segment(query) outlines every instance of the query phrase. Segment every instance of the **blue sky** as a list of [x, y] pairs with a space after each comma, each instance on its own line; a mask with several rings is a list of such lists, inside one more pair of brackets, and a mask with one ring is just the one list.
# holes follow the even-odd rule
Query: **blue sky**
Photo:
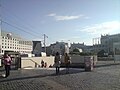
[[[95, 38], [100, 37], [102, 33], [103, 34], [113, 34], [120, 33], [120, 11], [119, 13], [120, 7], [120, 0], [1, 0], [2, 9], [1, 7], [2, 20], [22, 29], [17, 31], [17, 29], [3, 23], [3, 29], [10, 32], [14, 32], [31, 40], [42, 40], [43, 42], [43, 34], [45, 34], [48, 36], [47, 40], [47, 44], [49, 44], [53, 43], [57, 41], [72, 42], [78, 42], [83, 43], [83, 42], [88, 45], [92, 45], [92, 39]], [[31, 34], [25, 33], [27, 32]], [[26, 31], [26, 32], [23, 31], [22, 30]]]

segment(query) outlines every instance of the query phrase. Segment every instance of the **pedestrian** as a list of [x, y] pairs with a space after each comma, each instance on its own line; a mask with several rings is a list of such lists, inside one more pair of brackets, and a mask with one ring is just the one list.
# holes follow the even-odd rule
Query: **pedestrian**
[[69, 73], [69, 69], [71, 61], [70, 60], [70, 55], [69, 57], [68, 53], [65, 53], [64, 57], [64, 61], [66, 69], [66, 73]]
[[57, 52], [55, 56], [54, 62], [55, 64], [56, 70], [56, 74], [59, 74], [61, 61], [59, 52]]
[[46, 69], [47, 65], [47, 62], [45, 62], [44, 66]]
[[42, 59], [41, 64], [42, 69], [44, 66], [44, 61]]
[[11, 64], [11, 57], [6, 53], [5, 52], [3, 59], [3, 60], [5, 67], [6, 74], [5, 75], [6, 79], [10, 74]]
[[52, 65], [50, 63], [49, 68], [52, 68]]

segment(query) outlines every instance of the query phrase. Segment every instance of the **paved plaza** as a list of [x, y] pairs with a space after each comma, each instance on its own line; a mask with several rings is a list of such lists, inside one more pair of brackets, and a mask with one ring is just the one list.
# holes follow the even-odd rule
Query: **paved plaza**
[[[115, 64], [112, 62], [105, 62], [99, 61], [97, 64], [97, 65], [92, 72], [85, 72], [84, 68], [70, 68], [70, 73], [68, 74], [65, 73], [65, 68], [62, 68], [59, 75], [55, 75], [55, 68], [40, 68], [32, 69], [28, 68], [19, 70], [11, 70], [11, 75], [7, 78], [2, 78], [4, 77], [0, 76], [0, 90], [120, 90], [120, 63], [115, 63]], [[5, 72], [1, 70], [0, 73], [0, 75], [4, 73]]]

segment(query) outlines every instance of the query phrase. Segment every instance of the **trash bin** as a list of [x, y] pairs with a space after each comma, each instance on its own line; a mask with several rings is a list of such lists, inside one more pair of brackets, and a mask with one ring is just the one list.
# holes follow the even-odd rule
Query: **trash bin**
[[86, 71], [92, 71], [93, 69], [93, 56], [85, 56], [84, 58], [85, 70]]

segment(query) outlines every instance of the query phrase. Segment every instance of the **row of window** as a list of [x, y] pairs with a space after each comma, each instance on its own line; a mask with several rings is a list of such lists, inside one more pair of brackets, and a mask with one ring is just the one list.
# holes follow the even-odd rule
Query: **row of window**
[[26, 47], [26, 48], [29, 47], [33, 47], [31, 46], [19, 45], [14, 44], [2, 43], [2, 45], [9, 45], [7, 46], [11, 45], [9, 46], [15, 46]]
[[4, 39], [15, 40], [15, 41], [17, 40], [13, 38], [5, 37], [3, 35], [2, 39]]
[[[31, 53], [31, 51], [20, 51], [21, 53]], [[4, 53], [4, 50], [2, 50], [2, 53]], [[19, 52], [19, 51], [15, 51], [15, 52]]]
[[15, 47], [11, 47], [7, 46], [9, 47], [5, 46], [2, 46], [2, 48], [6, 48], [15, 49], [22, 49], [27, 50], [31, 50], [31, 48], [21, 48]]
[[32, 45], [32, 42], [26, 41], [20, 42], [22, 41], [16, 42], [18, 41], [12, 41], [6, 40], [2, 40], [2, 42], [15, 43], [16, 44], [17, 43], [25, 45]]
[[12, 41], [6, 40], [2, 40], [2, 42], [14, 43], [18, 43], [16, 41]]

